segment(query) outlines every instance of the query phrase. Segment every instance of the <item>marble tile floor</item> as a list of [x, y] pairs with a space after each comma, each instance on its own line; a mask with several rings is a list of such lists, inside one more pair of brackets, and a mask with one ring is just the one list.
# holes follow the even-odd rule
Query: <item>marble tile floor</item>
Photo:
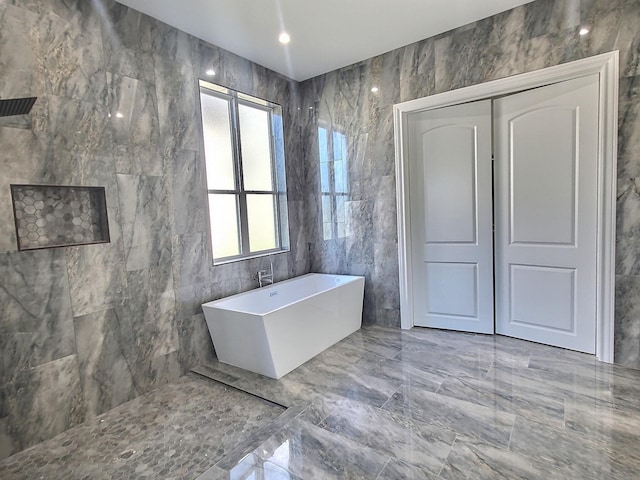
[[199, 366], [177, 382], [121, 406], [88, 423], [0, 462], [0, 479], [42, 478], [55, 479], [97, 478], [183, 478], [203, 480], [342, 479], [640, 479], [640, 371], [599, 363], [592, 356], [508, 338], [414, 328], [409, 331], [367, 326], [277, 381], [220, 363]]
[[219, 363], [198, 366], [194, 372], [291, 409], [291, 420], [239, 463], [232, 465], [220, 462], [197, 480], [265, 478], [269, 479], [361, 479], [598, 479], [640, 479], [640, 371], [601, 363], [592, 356], [500, 336], [488, 336], [415, 328], [409, 331], [379, 327], [364, 328], [277, 381]]
[[119, 406], [94, 419], [35, 446], [0, 461], [0, 480], [27, 479], [70, 480], [81, 479], [136, 479], [193, 479], [230, 454], [234, 459], [245, 456], [274, 433], [264, 426], [273, 426], [286, 409], [194, 374], [188, 374], [177, 381]]

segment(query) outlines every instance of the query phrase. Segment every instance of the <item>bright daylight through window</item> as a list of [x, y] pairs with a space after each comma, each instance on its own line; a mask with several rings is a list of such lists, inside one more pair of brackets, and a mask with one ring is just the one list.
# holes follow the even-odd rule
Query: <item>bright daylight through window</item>
[[211, 238], [214, 263], [220, 263], [289, 250], [282, 116], [282, 111], [279, 105], [200, 80], [200, 91]]

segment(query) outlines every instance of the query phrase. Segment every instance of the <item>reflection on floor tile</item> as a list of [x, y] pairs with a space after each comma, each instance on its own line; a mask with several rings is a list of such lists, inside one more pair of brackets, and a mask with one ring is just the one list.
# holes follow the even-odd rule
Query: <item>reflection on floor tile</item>
[[304, 421], [295, 420], [288, 425], [261, 446], [257, 451], [260, 458], [277, 465], [298, 477], [308, 479], [316, 478], [321, 479], [333, 479], [356, 478], [368, 479], [375, 478], [387, 462], [388, 458], [385, 454], [372, 449]]
[[420, 471], [428, 471], [434, 474], [438, 473], [449, 453], [455, 438], [454, 432], [440, 426], [418, 421], [406, 416], [396, 416], [385, 410], [371, 407], [353, 402], [343, 402], [330, 409], [329, 413], [318, 426], [374, 449], [398, 460], [409, 466], [414, 466]]
[[454, 445], [445, 465], [441, 471], [439, 478], [450, 479], [457, 479], [461, 478], [478, 480], [489, 479], [520, 479], [553, 478], [553, 468], [543, 469], [536, 468], [531, 460], [512, 452], [507, 449], [499, 448], [480, 442], [466, 438], [459, 438]]
[[427, 423], [432, 423], [466, 435], [472, 435], [499, 446], [507, 447], [515, 418], [512, 413], [505, 412], [493, 406], [489, 407], [482, 406], [475, 403], [457, 399], [435, 393], [423, 391], [410, 386], [404, 386], [393, 395], [383, 408], [397, 414]]
[[402, 479], [625, 479], [640, 478], [640, 371], [596, 362], [595, 357], [509, 338], [414, 328], [408, 331], [379, 327], [364, 328], [277, 381], [220, 363], [199, 366], [193, 371], [206, 378], [189, 376], [155, 393], [155, 399], [134, 401], [102, 416], [110, 426], [84, 425], [0, 463], [0, 478], [188, 478], [201, 480]]
[[[198, 367], [195, 371], [285, 406], [303, 408], [297, 419], [257, 449], [254, 454], [285, 469], [292, 478], [427, 479], [565, 479], [584, 478], [631, 479], [640, 470], [640, 371], [599, 363], [591, 356], [510, 338], [415, 328], [409, 331], [368, 326], [277, 381], [217, 363]], [[336, 449], [346, 452], [341, 457], [331, 454]], [[386, 457], [380, 471], [372, 473]]]
[[[282, 414], [283, 408], [190, 373], [178, 381], [120, 406], [83, 425], [67, 431], [50, 440], [14, 455], [0, 462], [0, 476], [3, 480], [40, 478], [65, 480], [78, 479], [147, 479], [194, 478], [222, 459], [237, 445], [255, 438], [257, 432]], [[250, 444], [249, 451], [256, 448], [257, 444]]]

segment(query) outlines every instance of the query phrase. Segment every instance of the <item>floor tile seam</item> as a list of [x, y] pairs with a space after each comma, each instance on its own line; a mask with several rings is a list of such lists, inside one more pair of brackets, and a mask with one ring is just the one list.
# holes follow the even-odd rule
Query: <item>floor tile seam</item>
[[433, 419], [425, 420], [413, 416], [413, 407], [408, 407], [402, 411], [408, 411], [409, 415], [402, 412], [390, 410], [390, 409], [382, 407], [375, 407], [380, 409], [388, 415], [396, 422], [396, 417], [401, 417], [401, 419], [405, 419], [415, 423], [419, 423], [428, 426], [434, 426], [456, 434], [458, 433], [449, 425], [442, 424], [437, 421]]
[[375, 408], [378, 408], [382, 410], [388, 411], [390, 411], [384, 408], [394, 396], [395, 395], [406, 385], [402, 384], [392, 393], [392, 394], [388, 396], [387, 400], [381, 405]]
[[349, 445], [354, 445], [363, 450], [364, 452], [373, 453], [381, 458], [386, 458], [386, 460], [378, 472], [375, 478], [378, 479], [388, 464], [395, 460], [399, 462], [403, 461], [391, 452], [382, 450], [375, 447], [368, 445], [357, 440], [353, 438], [345, 436], [340, 433], [333, 432], [326, 430], [331, 434], [340, 437], [343, 442]]
[[[442, 385], [453, 375], [450, 373], [446, 373], [446, 374], [443, 379], [438, 386], [438, 388], [432, 393], [438, 393], [442, 387]], [[454, 378], [456, 378], [455, 376]]]
[[[374, 349], [368, 348], [365, 347], [364, 351], [368, 354], [377, 356], [379, 359], [380, 363], [395, 358], [395, 357], [399, 351], [392, 354], [386, 353], [382, 353], [379, 351], [375, 351]], [[360, 360], [369, 360], [367, 359], [361, 358]]]
[[391, 461], [393, 458], [394, 457], [389, 457], [385, 463], [380, 470], [375, 478], [375, 480], [380, 480], [380, 478], [383, 472], [387, 466]]
[[612, 418], [608, 418], [597, 411], [591, 412], [580, 411], [585, 416], [593, 416], [597, 417], [595, 422], [584, 424], [577, 420], [566, 419], [565, 426], [569, 431], [573, 431], [580, 432], [574, 427], [581, 426], [598, 429], [614, 430], [623, 435], [638, 434], [640, 431], [640, 419], [636, 413], [636, 418], [620, 418], [616, 419]]
[[511, 451], [511, 444], [516, 423], [518, 416], [519, 415], [516, 415], [512, 424], [509, 436], [509, 439], [507, 443], [506, 449], [509, 451]]
[[[500, 392], [490, 391], [484, 392], [479, 389], [474, 389], [473, 392], [485, 396], [489, 394], [494, 396], [496, 400], [493, 405], [488, 405], [470, 400], [466, 400], [448, 393], [441, 391], [441, 386], [434, 393], [445, 397], [468, 402], [472, 404], [489, 408], [494, 408], [499, 411], [516, 415], [521, 413], [524, 410], [530, 410], [530, 408], [522, 404], [522, 397], [526, 397], [527, 392], [515, 390], [511, 393], [504, 391]], [[564, 397], [561, 402], [558, 398], [551, 398], [549, 404], [535, 404], [533, 411], [545, 416], [550, 416], [546, 412], [554, 407], [562, 408], [563, 417], [565, 413]]]
[[[608, 364], [597, 361], [593, 363], [588, 363], [577, 359], [550, 357], [548, 353], [544, 356], [539, 356], [531, 355], [530, 368], [536, 368], [542, 370], [547, 370], [551, 372], [562, 373], [568, 370], [573, 374], [580, 376], [587, 376], [591, 377], [596, 376], [615, 376], [618, 378], [628, 378], [624, 370], [619, 372], [616, 364]], [[610, 368], [612, 366], [615, 368]]]
[[[553, 431], [553, 432], [562, 436], [567, 440], [566, 437], [569, 437], [568, 441], [574, 443], [578, 443], [582, 446], [586, 446], [603, 452], [610, 452], [610, 446], [607, 441], [602, 441], [595, 438], [592, 434], [586, 435], [568, 427], [559, 428], [550, 424], [540, 424], [540, 425]], [[510, 448], [510, 451], [535, 461], [536, 457], [524, 452], [517, 452]], [[538, 424], [541, 422], [532, 422]], [[514, 424], [514, 432], [515, 430], [515, 422]]]
[[393, 422], [397, 424], [401, 422], [403, 419], [410, 420], [412, 425], [420, 427], [435, 427], [453, 436], [455, 442], [455, 438], [459, 435], [450, 425], [445, 425], [432, 420], [428, 421], [420, 418], [409, 417], [399, 412], [393, 411], [380, 407], [375, 407], [376, 409], [380, 410], [381, 414], [385, 416]]
[[407, 346], [402, 346], [402, 347], [396, 355], [390, 359], [388, 360], [395, 360], [402, 361], [402, 359], [400, 358], [405, 351], [406, 347]]
[[[488, 405], [471, 400], [461, 398], [451, 395], [446, 392], [441, 392], [439, 388], [434, 394], [439, 395], [446, 398], [462, 402], [475, 406], [491, 409], [495, 411], [514, 415], [518, 414], [519, 409], [508, 408], [500, 404], [500, 402], [498, 401], [493, 402], [493, 405]], [[509, 402], [509, 398], [496, 394], [494, 394], [497, 399]], [[475, 391], [472, 393], [481, 394], [479, 391]]]
[[[370, 402], [355, 400], [344, 393], [343, 384], [331, 384], [323, 387], [323, 391], [318, 390], [315, 386], [309, 384], [299, 383], [299, 385], [302, 385], [311, 389], [313, 394], [325, 398], [324, 391], [330, 394], [352, 402], [356, 401], [363, 404], [373, 407], [377, 407], [382, 398], [386, 398], [382, 403], [384, 404], [390, 396], [394, 394], [396, 390], [393, 391], [391, 395], [387, 394], [383, 391], [371, 387], [366, 383], [362, 381], [358, 375], [349, 373], [348, 377], [353, 380], [359, 391], [357, 393], [362, 394], [364, 389], [365, 393], [373, 392], [381, 393], [380, 398], [369, 398]], [[308, 403], [308, 400], [302, 400], [301, 403]]]
[[489, 411], [506, 416], [511, 416], [515, 418], [517, 412], [512, 411], [501, 408], [497, 408], [494, 406], [489, 406], [478, 403], [472, 401], [451, 396], [444, 393], [440, 393], [438, 388], [438, 391], [434, 392], [425, 391], [428, 397], [429, 394], [437, 396], [445, 401], [449, 400], [453, 402], [449, 402], [452, 407], [457, 409], [462, 408], [475, 408], [484, 411]]
[[[440, 392], [442, 385], [448, 380], [458, 380], [463, 383], [465, 379], [473, 381], [485, 381], [490, 384], [494, 384], [497, 383], [486, 378], [491, 368], [490, 366], [489, 369], [483, 376], [479, 378], [473, 375], [468, 375], [463, 373], [459, 374], [448, 373], [438, 388], [439, 389], [432, 393], [439, 393], [440, 395], [444, 395], [451, 398], [455, 398]], [[495, 394], [501, 398], [507, 398], [503, 395], [499, 395]]]
[[[362, 444], [359, 444], [376, 452], [384, 456], [388, 456], [389, 459], [385, 466], [392, 461], [394, 461], [416, 468], [420, 469], [424, 469], [433, 474], [437, 476], [443, 467], [450, 452], [455, 439], [448, 447], [448, 451], [446, 456], [442, 459], [434, 456], [434, 458], [441, 460], [441, 464], [437, 472], [435, 472], [428, 466], [422, 463], [409, 460], [402, 457], [392, 452], [384, 451], [374, 447]], [[450, 430], [443, 427], [439, 427], [444, 430]], [[384, 469], [384, 468], [380, 471], [380, 475]], [[434, 425], [432, 424], [424, 424], [427, 425]]]
[[[400, 461], [402, 460], [392, 452], [388, 451], [384, 451], [372, 446], [365, 444], [350, 436], [344, 435], [339, 431], [330, 430], [324, 422], [334, 413], [328, 413], [321, 421], [316, 424], [314, 424], [303, 419], [301, 420], [323, 429], [331, 434], [339, 437], [347, 441], [369, 449], [378, 453], [384, 456], [388, 456], [392, 460], [394, 459]], [[393, 413], [380, 407], [374, 406], [370, 406], [374, 410], [378, 410], [383, 415], [395, 423], [397, 423]], [[416, 420], [414, 421], [427, 425], [431, 425], [421, 421]]]
[[[300, 421], [305, 421], [328, 431], [330, 431], [322, 426], [322, 425], [325, 421], [330, 415], [331, 417], [332, 413], [326, 413], [321, 416], [319, 421], [315, 424], [301, 418]], [[308, 408], [312, 406], [310, 404]]]
[[437, 475], [438, 478], [442, 478], [441, 475], [445, 467], [448, 463], [448, 460], [458, 440], [459, 436], [460, 435], [456, 433], [453, 441], [450, 447], [449, 446], [449, 451], [443, 462]]
[[[549, 465], [554, 465], [555, 468], [571, 468], [571, 464], [565, 464], [558, 467], [556, 464], [556, 459], [548, 456], [549, 455], [534, 454], [520, 450], [515, 450], [510, 447], [507, 451], [513, 455], [528, 461], [537, 470], [543, 469]], [[561, 478], [562, 480], [566, 480], [569, 478], [565, 476], [557, 477], [553, 476], [550, 478]], [[580, 463], [579, 466], [581, 468], [584, 466]]]
[[[540, 470], [540, 464], [537, 460], [537, 457], [523, 454], [519, 452], [514, 451], [507, 447], [498, 446], [490, 443], [483, 443], [483, 445], [487, 446], [494, 449], [499, 450], [505, 451], [516, 457], [518, 457], [524, 460], [528, 460], [535, 469], [536, 470]], [[491, 461], [491, 459], [484, 459], [477, 453], [471, 449], [474, 456], [477, 459], [483, 464], [487, 466], [490, 470], [495, 471], [500, 475], [500, 478], [510, 479], [512, 478], [507, 473], [503, 473], [497, 469]], [[565, 477], [563, 480], [567, 480]]]
[[403, 360], [399, 360], [406, 362], [419, 369], [422, 368], [432, 373], [474, 378], [483, 378], [490, 372], [490, 365], [484, 365], [480, 367], [476, 366], [475, 362], [467, 363], [452, 363], [449, 365], [444, 365], [434, 366], [428, 362], [428, 359], [418, 359]]
[[362, 336], [358, 339], [346, 340], [351, 337], [347, 337], [344, 342], [345, 344], [355, 348], [359, 348], [358, 342], [361, 340], [365, 350], [371, 346], [375, 347], [379, 347], [391, 349], [398, 349], [402, 348], [402, 344], [395, 343], [390, 340], [381, 339], [376, 337], [371, 337], [369, 338]]
[[375, 362], [371, 365], [371, 360], [367, 359], [361, 359], [351, 364], [341, 367], [343, 372], [348, 375], [353, 375], [359, 378], [363, 375], [375, 378], [379, 380], [385, 380], [377, 376], [377, 372], [371, 370], [381, 367], [385, 365], [385, 363], [392, 359], [381, 357], [380, 360]]
[[[466, 438], [500, 449], [506, 449], [508, 442], [501, 441], [497, 439], [492, 439], [471, 431], [462, 431], [454, 425], [450, 423], [445, 423], [441, 420], [437, 420], [429, 424], [452, 432], [458, 437]], [[513, 429], [513, 426], [509, 427]]]
[[[382, 378], [372, 373], [364, 372], [354, 365], [344, 369], [345, 380], [351, 380], [358, 386], [363, 388], [367, 391], [375, 392], [379, 392], [381, 397], [386, 396], [386, 398], [382, 404], [383, 405], [401, 388], [403, 383], [402, 381], [388, 378]], [[349, 400], [352, 400], [350, 398], [338, 392], [333, 391], [333, 393]], [[371, 382], [362, 375], [376, 380], [380, 382]], [[391, 393], [386, 394], [386, 391], [390, 391]], [[371, 403], [372, 406], [378, 406]]]
[[482, 379], [487, 380], [490, 373], [498, 367], [498, 365], [495, 361], [495, 358], [491, 363], [487, 369], [487, 370], [483, 376], [482, 375]]
[[[566, 430], [568, 428], [567, 424], [568, 418], [567, 420], [567, 415], [569, 410], [567, 407], [567, 400], [565, 397], [563, 400], [563, 426]], [[574, 409], [576, 408], [575, 406]]]

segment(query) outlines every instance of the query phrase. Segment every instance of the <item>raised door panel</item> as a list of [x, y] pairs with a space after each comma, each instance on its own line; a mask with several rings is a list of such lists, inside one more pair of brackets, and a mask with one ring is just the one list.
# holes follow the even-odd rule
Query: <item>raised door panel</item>
[[595, 354], [596, 307], [597, 181], [599, 80], [597, 74], [528, 91], [498, 99], [494, 102], [496, 159], [496, 331], [501, 334]]
[[425, 298], [427, 314], [444, 316], [454, 318], [459, 317], [469, 319], [477, 319], [479, 309], [478, 286], [478, 265], [473, 263], [459, 263], [425, 262], [427, 283], [430, 287]]
[[578, 147], [578, 108], [548, 107], [529, 111], [509, 121], [509, 158], [511, 174], [510, 182], [511, 204], [511, 243], [534, 244], [558, 244], [573, 245], [575, 240], [576, 224], [576, 207]]
[[576, 334], [576, 270], [571, 268], [545, 267], [512, 264], [510, 274], [511, 301], [510, 322], [515, 325], [530, 326], [541, 329], [571, 334]]
[[473, 125], [447, 125], [426, 131], [423, 135], [425, 203], [425, 214], [426, 224], [425, 237], [427, 243], [476, 243], [477, 210], [476, 205], [476, 173], [475, 168], [477, 161], [476, 140], [477, 130]]
[[413, 325], [487, 333], [494, 333], [493, 305], [493, 267], [491, 157], [491, 101], [482, 101], [409, 115], [409, 152], [411, 237], [412, 259], [411, 272], [413, 295]]

